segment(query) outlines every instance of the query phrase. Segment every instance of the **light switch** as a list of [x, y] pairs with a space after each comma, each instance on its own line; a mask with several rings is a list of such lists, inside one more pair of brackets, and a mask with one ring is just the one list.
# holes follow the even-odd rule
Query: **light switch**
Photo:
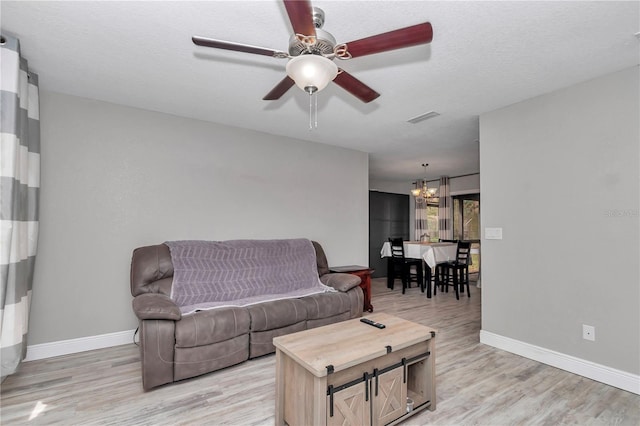
[[485, 239], [490, 240], [502, 240], [502, 228], [493, 228], [485, 227]]

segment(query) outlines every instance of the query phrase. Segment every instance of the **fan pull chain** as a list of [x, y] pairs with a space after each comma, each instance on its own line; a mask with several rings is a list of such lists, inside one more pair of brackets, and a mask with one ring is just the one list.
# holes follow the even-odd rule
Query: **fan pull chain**
[[318, 119], [317, 96], [317, 92], [313, 92], [309, 91], [309, 129], [311, 132], [314, 128], [317, 129], [318, 125]]
[[317, 92], [313, 95], [315, 103], [314, 107], [315, 117], [315, 127], [317, 130], [318, 124], [318, 116], [317, 97]]
[[313, 93], [310, 93], [309, 96], [309, 129], [310, 131], [313, 130], [312, 123], [312, 101]]

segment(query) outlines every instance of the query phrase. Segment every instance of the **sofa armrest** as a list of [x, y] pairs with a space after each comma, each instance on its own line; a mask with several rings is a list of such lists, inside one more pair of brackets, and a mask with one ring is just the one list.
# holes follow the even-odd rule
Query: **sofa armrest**
[[141, 320], [157, 319], [160, 320], [172, 320], [176, 321], [181, 319], [181, 313], [178, 307], [168, 296], [157, 293], [147, 293], [136, 296], [133, 300], [132, 304], [135, 315]]
[[320, 281], [324, 284], [342, 292], [346, 292], [361, 283], [361, 278], [357, 276], [352, 274], [342, 273], [329, 273], [320, 277]]

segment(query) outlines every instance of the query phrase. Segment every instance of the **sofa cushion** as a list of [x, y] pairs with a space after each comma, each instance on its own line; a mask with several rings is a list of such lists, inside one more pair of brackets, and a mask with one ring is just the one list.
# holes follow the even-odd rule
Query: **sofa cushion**
[[321, 277], [329, 272], [329, 268], [327, 260], [326, 255], [321, 245], [317, 241], [312, 241], [312, 243], [316, 252], [316, 263], [319, 277]]
[[275, 347], [273, 344], [273, 339], [280, 336], [305, 330], [307, 329], [307, 321], [304, 321], [288, 326], [276, 329], [256, 332], [254, 331], [250, 332], [249, 354], [249, 358], [253, 358], [275, 352]]
[[134, 297], [146, 293], [161, 293], [166, 295], [170, 295], [173, 273], [174, 271], [169, 249], [165, 244], [140, 247], [133, 251], [131, 266], [131, 279], [130, 281], [131, 293]]
[[320, 281], [324, 284], [333, 288], [341, 292], [345, 292], [358, 285], [361, 283], [361, 278], [357, 276], [352, 274], [340, 273], [330, 273], [320, 277]]
[[192, 377], [203, 374], [240, 363], [248, 359], [249, 353], [249, 335], [245, 334], [225, 341], [209, 345], [190, 348], [176, 348], [175, 353], [174, 380], [179, 380]]
[[350, 297], [347, 293], [337, 292], [335, 293], [328, 293], [311, 295], [299, 300], [304, 302], [307, 313], [307, 320], [313, 320], [331, 317], [351, 311], [351, 301]]
[[318, 319], [312, 320], [310, 318], [307, 322], [307, 329], [310, 329], [327, 325], [351, 319], [350, 312], [346, 312], [338, 315], [325, 318]]
[[[251, 332], [260, 331], [271, 330], [289, 326], [306, 320], [307, 316], [306, 306], [302, 299], [285, 299], [266, 302], [248, 306], [248, 310], [251, 318]], [[330, 295], [335, 293], [326, 293]]]
[[231, 339], [249, 332], [250, 320], [249, 314], [246, 308], [236, 307], [228, 307], [203, 311], [183, 316], [181, 320], [176, 322], [175, 339], [176, 337], [176, 348], [185, 348], [203, 346]]

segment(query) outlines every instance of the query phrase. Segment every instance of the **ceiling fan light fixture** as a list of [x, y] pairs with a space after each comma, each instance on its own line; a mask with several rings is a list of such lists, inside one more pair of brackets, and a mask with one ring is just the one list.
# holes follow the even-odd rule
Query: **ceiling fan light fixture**
[[286, 64], [286, 71], [288, 76], [293, 79], [297, 86], [304, 91], [310, 94], [320, 91], [326, 87], [338, 74], [338, 67], [334, 62], [324, 56], [312, 54], [305, 54], [293, 58]]

